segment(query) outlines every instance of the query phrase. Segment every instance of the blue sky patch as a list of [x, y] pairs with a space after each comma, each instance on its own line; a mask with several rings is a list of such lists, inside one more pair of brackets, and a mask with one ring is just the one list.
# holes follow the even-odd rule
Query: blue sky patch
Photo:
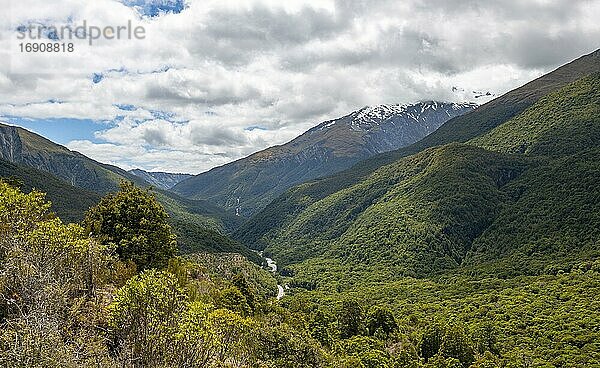
[[71, 141], [76, 140], [88, 140], [95, 143], [99, 143], [98, 139], [94, 136], [94, 132], [107, 128], [104, 122], [99, 122], [94, 120], [88, 119], [55, 118], [43, 119], [34, 119], [15, 117], [2, 117], [2, 120], [10, 124], [19, 126], [38, 134], [52, 141], [65, 145]]
[[245, 128], [244, 130], [248, 131], [259, 130], [266, 130], [264, 131], [269, 130], [263, 127], [259, 126], [254, 125], [256, 126], [250, 126]]
[[98, 84], [99, 83], [104, 79], [104, 75], [101, 73], [94, 73], [92, 77], [92, 81], [94, 84]]
[[170, 13], [175, 14], [181, 13], [187, 7], [186, 0], [120, 0], [125, 5], [131, 7], [137, 10], [140, 15], [148, 17], [157, 17], [161, 15]]
[[136, 111], [138, 108], [136, 106], [129, 104], [114, 104], [114, 106], [121, 110], [126, 111]]

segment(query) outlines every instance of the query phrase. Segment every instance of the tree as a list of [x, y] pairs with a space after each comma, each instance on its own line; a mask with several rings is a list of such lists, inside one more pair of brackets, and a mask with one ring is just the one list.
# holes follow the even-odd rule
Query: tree
[[424, 332], [419, 345], [419, 355], [427, 361], [431, 358], [435, 356], [439, 351], [442, 343], [443, 331], [437, 322], [429, 325]]
[[233, 277], [232, 282], [235, 287], [242, 293], [245, 298], [248, 305], [251, 311], [253, 311], [256, 309], [257, 299], [256, 292], [251, 286], [248, 281], [243, 274], [239, 273]]
[[486, 351], [483, 355], [479, 357], [475, 363], [472, 364], [470, 368], [499, 368], [503, 366], [498, 358], [494, 356], [491, 352], [487, 351]]
[[246, 298], [238, 288], [233, 286], [223, 290], [220, 295], [221, 305], [225, 308], [232, 311], [237, 312], [244, 316], [250, 314], [251, 310]]
[[109, 307], [109, 323], [116, 349], [125, 361], [138, 362], [134, 364], [141, 366], [153, 366], [162, 364], [169, 360], [172, 354], [177, 354], [172, 350], [180, 318], [186, 307], [186, 297], [176, 277], [172, 273], [152, 269], [145, 271], [129, 280], [116, 294], [113, 302]]
[[363, 309], [357, 301], [351, 300], [343, 300], [338, 320], [338, 326], [341, 338], [345, 339], [362, 334], [364, 327], [364, 313]]
[[312, 313], [309, 321], [308, 328], [311, 335], [315, 339], [325, 346], [330, 346], [333, 340], [330, 324], [333, 317], [328, 314], [322, 310], [318, 309]]
[[473, 348], [470, 340], [464, 326], [456, 322], [454, 322], [447, 328], [440, 349], [441, 354], [445, 357], [448, 357], [458, 359], [464, 367], [469, 367], [473, 362], [475, 357]]
[[475, 332], [475, 337], [477, 348], [479, 354], [483, 354], [487, 351], [492, 352], [490, 353], [498, 354], [499, 350], [497, 346], [497, 336], [498, 334], [496, 326], [490, 321], [485, 321]]
[[367, 327], [369, 335], [373, 336], [377, 334], [386, 337], [397, 330], [398, 326], [394, 316], [391, 311], [385, 308], [378, 306], [374, 306], [369, 312], [367, 319]]
[[168, 222], [168, 215], [164, 209], [149, 190], [140, 189], [130, 182], [122, 181], [119, 192], [105, 196], [97, 206], [89, 210], [83, 223], [88, 231], [102, 243], [114, 245], [121, 259], [134, 261], [139, 270], [164, 267], [176, 251], [176, 239]]

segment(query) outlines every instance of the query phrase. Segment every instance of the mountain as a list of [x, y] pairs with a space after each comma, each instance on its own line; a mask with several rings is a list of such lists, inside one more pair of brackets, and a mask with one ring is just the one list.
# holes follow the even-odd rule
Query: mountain
[[[468, 267], [471, 273], [491, 273], [508, 276], [549, 272], [561, 267], [569, 268], [585, 260], [600, 257], [600, 200], [600, 163], [600, 64], [596, 71], [540, 98], [536, 102], [513, 117], [491, 129], [485, 129], [464, 143], [451, 143], [432, 147], [382, 166], [366, 176], [356, 178], [353, 183], [322, 197], [314, 188], [320, 185], [319, 181], [298, 186], [279, 198], [236, 232], [242, 240], [254, 240], [250, 245], [263, 248], [283, 266], [308, 278], [314, 277], [315, 267], [320, 270], [338, 267], [345, 269], [358, 267], [371, 273], [381, 273], [390, 278], [405, 276], [425, 277], [440, 272]], [[477, 121], [479, 113], [488, 116], [489, 108], [482, 107], [466, 116], [470, 121]]]
[[142, 180], [115, 166], [100, 163], [81, 154], [70, 150], [47, 139], [25, 129], [18, 127], [0, 124], [0, 158], [13, 163], [31, 167], [51, 173], [76, 187], [104, 194], [117, 190], [120, 179], [130, 180], [140, 185], [147, 184]]
[[46, 193], [46, 199], [52, 202], [52, 211], [56, 213], [61, 219], [67, 222], [78, 222], [82, 220], [84, 213], [98, 202], [101, 196], [98, 193], [74, 187], [63, 180], [49, 173], [26, 166], [19, 165], [0, 159], [0, 178], [8, 181], [18, 186], [25, 192], [29, 192], [34, 189]]
[[335, 193], [351, 187], [366, 178], [379, 168], [395, 162], [400, 159], [423, 151], [429, 148], [456, 142], [466, 142], [474, 138], [484, 135], [523, 112], [544, 97], [587, 75], [600, 71], [600, 49], [590, 54], [581, 57], [539, 78], [505, 94], [479, 107], [471, 113], [451, 119], [434, 132], [421, 140], [409, 146], [374, 156], [362, 161], [349, 169], [327, 177], [302, 184], [292, 188], [277, 198], [265, 208], [256, 214], [236, 232], [236, 237], [245, 244], [260, 250], [266, 246], [263, 239], [279, 229], [286, 227], [288, 222], [311, 205]]
[[[131, 181], [141, 187], [151, 186], [144, 179], [112, 165], [102, 164], [79, 153], [72, 151], [45, 138], [19, 127], [0, 124], [0, 173], [2, 177], [14, 179], [26, 189], [34, 188], [48, 193], [48, 197], [53, 203], [53, 208], [64, 221], [80, 221], [89, 207], [96, 204], [101, 195], [118, 190], [120, 181], [125, 180]], [[258, 260], [257, 255], [225, 235], [239, 225], [241, 219], [206, 201], [185, 199], [176, 194], [157, 188], [155, 193], [159, 201], [165, 208], [171, 217], [171, 222], [178, 237], [179, 246], [182, 251], [216, 251], [241, 253], [251, 259]]]
[[193, 176], [189, 174], [178, 174], [162, 172], [150, 172], [139, 169], [133, 169], [128, 172], [141, 178], [155, 187], [166, 190], [170, 189], [180, 182]]
[[368, 106], [337, 119], [324, 122], [313, 128], [286, 144], [269, 148], [250, 156], [211, 170], [177, 184], [173, 189], [176, 193], [190, 198], [210, 200], [227, 209], [236, 209], [241, 215], [247, 216], [266, 206], [271, 200], [292, 186], [316, 178], [326, 176], [349, 167], [363, 159], [381, 153], [409, 145], [432, 133], [447, 120], [466, 113], [474, 109], [477, 105], [468, 103], [460, 104], [430, 101], [411, 105], [386, 105]]

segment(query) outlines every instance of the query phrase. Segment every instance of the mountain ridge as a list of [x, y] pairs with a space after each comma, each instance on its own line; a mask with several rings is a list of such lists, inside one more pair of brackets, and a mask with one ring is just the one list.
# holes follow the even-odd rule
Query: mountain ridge
[[522, 112], [546, 95], [590, 74], [600, 71], [600, 49], [587, 55], [578, 58], [479, 107], [475, 111], [449, 120], [434, 132], [421, 140], [409, 146], [377, 155], [362, 161], [348, 169], [324, 178], [310, 181], [289, 189], [256, 214], [236, 232], [235, 237], [247, 245], [257, 249], [265, 248], [262, 237], [284, 226], [292, 218], [312, 204], [334, 193], [350, 187], [365, 178], [379, 168], [405, 157], [422, 151], [428, 148], [455, 142], [465, 142], [488, 132]]
[[134, 169], [127, 171], [130, 173], [139, 177], [143, 179], [147, 182], [156, 187], [161, 189], [168, 190], [180, 182], [193, 176], [192, 174], [175, 173], [147, 171], [140, 169]]
[[474, 109], [477, 104], [469, 103], [460, 104], [426, 101], [421, 103], [406, 105], [385, 105], [367, 106], [339, 118], [322, 122], [286, 144], [271, 147], [234, 162], [218, 167], [177, 184], [172, 190], [186, 197], [211, 200], [229, 210], [237, 209], [243, 215], [248, 215], [265, 206], [275, 197], [293, 185], [331, 174], [344, 169], [361, 160], [376, 154], [410, 144], [433, 132], [448, 119], [468, 112]]
[[[9, 179], [16, 178], [25, 189], [30, 190], [34, 188], [47, 192], [49, 199], [53, 200], [53, 209], [68, 221], [80, 221], [89, 207], [94, 205], [101, 196], [118, 190], [121, 180], [130, 181], [141, 187], [148, 187], [152, 185], [139, 177], [117, 167], [98, 162], [80, 153], [71, 150], [23, 128], [0, 123], [0, 175]], [[157, 187], [154, 192], [158, 200], [165, 208], [170, 216], [170, 222], [174, 227], [179, 239], [180, 249], [184, 251], [225, 251], [238, 252], [255, 261], [260, 262], [255, 253], [229, 238], [226, 234], [232, 231], [238, 226], [239, 218], [206, 201], [186, 199], [176, 194]]]

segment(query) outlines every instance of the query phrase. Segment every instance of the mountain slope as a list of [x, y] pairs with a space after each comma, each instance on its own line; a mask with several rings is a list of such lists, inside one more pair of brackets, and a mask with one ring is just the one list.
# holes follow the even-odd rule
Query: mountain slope
[[305, 275], [314, 271], [314, 261], [331, 262], [347, 270], [360, 267], [370, 274], [376, 272], [386, 277], [415, 276], [422, 277], [454, 269], [469, 269], [471, 273], [489, 273], [509, 276], [549, 272], [600, 257], [600, 167], [600, 73], [595, 73], [551, 93], [520, 114], [486, 134], [465, 144], [454, 143], [429, 149], [382, 167], [358, 183], [307, 205], [296, 215], [288, 214], [285, 223], [262, 236], [267, 251], [281, 264]]
[[178, 174], [162, 172], [150, 172], [139, 169], [134, 169], [128, 172], [139, 177], [155, 187], [161, 189], [168, 190], [170, 189], [180, 182], [193, 176], [189, 174]]
[[140, 185], [147, 184], [142, 180], [117, 167], [100, 163], [81, 154], [68, 149], [36, 134], [19, 127], [0, 124], [0, 158], [14, 163], [31, 167], [54, 174], [76, 187], [104, 194], [117, 190], [120, 179], [130, 180]]
[[74, 187], [68, 183], [46, 172], [29, 167], [14, 164], [0, 159], [0, 178], [8, 181], [20, 186], [23, 191], [28, 192], [34, 189], [46, 193], [46, 199], [52, 202], [52, 210], [63, 220], [67, 222], [78, 222], [82, 220], [85, 212], [99, 201], [100, 195], [97, 193]]
[[352, 264], [388, 266], [398, 276], [424, 276], [438, 270], [457, 267], [467, 254], [471, 242], [489, 226], [507, 199], [502, 187], [520, 176], [527, 166], [523, 160], [462, 144], [452, 144], [438, 148], [430, 149], [382, 168], [367, 179], [352, 187], [329, 196], [308, 207], [275, 237], [269, 240], [267, 250], [283, 265], [297, 262], [317, 256], [327, 259], [337, 259]]
[[[125, 180], [131, 181], [142, 187], [150, 186], [145, 180], [116, 167], [100, 163], [24, 129], [17, 127], [0, 124], [0, 159], [3, 163], [1, 172], [8, 177], [14, 177], [23, 182], [25, 188], [35, 188], [48, 193], [49, 199], [53, 201], [56, 212], [66, 221], [77, 221], [83, 218], [85, 212], [90, 206], [95, 204], [101, 195], [118, 190], [120, 181]], [[256, 255], [240, 244], [228, 238], [225, 234], [237, 227], [239, 218], [206, 201], [186, 199], [168, 191], [157, 189], [156, 194], [157, 198], [171, 216], [170, 220], [178, 237], [181, 251], [224, 251], [241, 253], [250, 258], [256, 260]]]
[[[469, 143], [500, 152], [518, 153], [528, 157], [535, 157], [539, 164], [524, 176], [512, 190], [511, 196], [517, 200], [505, 208], [491, 226], [474, 243], [467, 263], [475, 265], [501, 258], [507, 258], [504, 273], [512, 273], [550, 268], [554, 264], [552, 256], [566, 261], [576, 259], [582, 251], [589, 257], [598, 256], [600, 251], [600, 183], [600, 73], [596, 73], [572, 84], [546, 97], [519, 116], [493, 130], [484, 136], [474, 139]], [[519, 264], [519, 270], [511, 269], [511, 264]]]
[[306, 183], [292, 188], [283, 194], [254, 216], [236, 232], [236, 237], [249, 246], [259, 249], [265, 246], [261, 239], [279, 228], [285, 227], [288, 222], [310, 205], [338, 191], [348, 188], [364, 179], [376, 170], [399, 159], [422, 151], [428, 148], [453, 142], [464, 142], [487, 133], [519, 114], [548, 94], [560, 89], [576, 80], [596, 72], [600, 72], [600, 49], [590, 54], [583, 56], [533, 81], [479, 107], [471, 113], [451, 119], [434, 132], [415, 144], [393, 151], [377, 155], [361, 162], [349, 169], [325, 178]]
[[475, 104], [463, 104], [441, 103], [431, 101], [412, 105], [382, 105], [364, 108], [338, 119], [324, 122], [284, 145], [269, 148], [248, 157], [214, 169], [184, 181], [175, 186], [172, 190], [186, 197], [210, 200], [228, 209], [239, 208], [240, 213], [246, 216], [265, 206], [274, 198], [292, 186], [315, 178], [325, 176], [344, 169], [365, 158], [411, 144], [433, 132], [444, 122], [453, 117], [465, 114], [474, 108]]

